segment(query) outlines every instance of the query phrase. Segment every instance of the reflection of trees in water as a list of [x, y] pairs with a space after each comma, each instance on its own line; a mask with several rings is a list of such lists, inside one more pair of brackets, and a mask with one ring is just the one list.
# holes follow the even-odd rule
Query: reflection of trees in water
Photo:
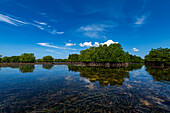
[[25, 73], [30, 72], [34, 72], [32, 71], [36, 68], [35, 67], [34, 65], [21, 65], [19, 66], [20, 70], [19, 68], [20, 72]]
[[151, 75], [152, 75], [154, 81], [159, 81], [160, 82], [170, 84], [168, 83], [170, 80], [170, 68], [155, 68], [147, 66], [146, 67], [146, 71]]
[[130, 65], [129, 67], [123, 68], [109, 68], [93, 67], [89, 67], [77, 66], [69, 65], [68, 67], [70, 72], [71, 69], [71, 71], [80, 72], [81, 77], [85, 77], [86, 78], [92, 82], [100, 81], [99, 82], [99, 83], [101, 87], [109, 85], [112, 86], [121, 86], [125, 80], [125, 78], [129, 78], [129, 71], [133, 70], [134, 69], [139, 69], [143, 66], [141, 64], [137, 65], [138, 64], [134, 65]]
[[45, 69], [48, 69], [49, 70], [53, 68], [54, 64], [44, 64], [41, 66]]
[[35, 67], [34, 65], [29, 65], [17, 64], [13, 64], [11, 65], [10, 64], [1, 66], [0, 67], [6, 67], [15, 68], [19, 68], [19, 71], [23, 73], [32, 72], [34, 72], [32, 71], [36, 68]]

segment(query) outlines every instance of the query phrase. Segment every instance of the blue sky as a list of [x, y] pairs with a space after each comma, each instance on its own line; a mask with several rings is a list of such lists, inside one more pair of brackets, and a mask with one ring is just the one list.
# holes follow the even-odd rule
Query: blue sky
[[105, 43], [109, 45], [111, 43], [120, 43], [124, 49], [130, 53], [143, 57], [153, 48], [164, 47], [170, 47], [170, 0], [0, 0], [0, 43], [1, 47], [0, 52], [3, 56], [19, 55], [25, 52], [34, 53], [37, 58], [41, 58], [46, 55], [51, 55], [56, 58], [67, 58], [69, 54], [78, 53], [82, 50], [90, 47]]

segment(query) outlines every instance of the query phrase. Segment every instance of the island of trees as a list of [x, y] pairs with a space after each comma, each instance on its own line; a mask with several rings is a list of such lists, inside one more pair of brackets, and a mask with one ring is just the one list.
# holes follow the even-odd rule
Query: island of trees
[[91, 47], [87, 49], [80, 51], [80, 54], [74, 54], [70, 55], [69, 54], [68, 61], [73, 62], [100, 62], [98, 63], [103, 62], [107, 62], [118, 63], [129, 62], [140, 63], [145, 61], [140, 57], [135, 55], [128, 54], [130, 53], [124, 51], [120, 44], [112, 44], [108, 46], [105, 44], [106, 45], [101, 45], [98, 47]]
[[8, 57], [6, 56], [2, 58], [1, 59], [2, 55], [0, 55], [0, 62], [13, 63], [26, 63], [45, 62], [51, 62], [49, 63], [58, 62], [75, 62], [92, 63], [90, 62], [97, 63], [141, 63], [145, 62], [147, 64], [152, 64], [156, 65], [160, 64], [164, 66], [169, 66], [170, 64], [170, 49], [168, 48], [162, 48], [152, 49], [149, 53], [149, 54], [145, 56], [145, 60], [140, 57], [135, 55], [132, 55], [127, 52], [125, 52], [120, 44], [110, 44], [108, 47], [105, 43], [105, 45], [99, 45], [99, 47], [91, 47], [87, 49], [80, 51], [80, 54], [69, 54], [69, 55], [68, 59], [54, 59], [51, 55], [45, 56], [41, 59], [36, 59], [33, 53], [25, 53], [19, 56], [14, 56]]
[[152, 49], [149, 53], [149, 54], [145, 56], [145, 63], [148, 65], [153, 65], [165, 67], [163, 66], [169, 66], [170, 64], [170, 49], [166, 48], [158, 48], [156, 49]]

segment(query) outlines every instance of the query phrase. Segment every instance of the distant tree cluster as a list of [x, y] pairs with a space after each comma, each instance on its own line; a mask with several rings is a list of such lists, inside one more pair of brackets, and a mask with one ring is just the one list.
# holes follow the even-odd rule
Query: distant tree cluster
[[[33, 53], [25, 53], [19, 56], [13, 56], [9, 57], [5, 56], [6, 57], [0, 58], [0, 62], [4, 62], [11, 63], [9, 62], [14, 63], [18, 63], [16, 62], [20, 63], [18, 62], [25, 63], [34, 63], [36, 61], [35, 57]], [[0, 56], [2, 57], [2, 55]]]
[[99, 45], [99, 47], [91, 47], [87, 49], [80, 51], [80, 54], [69, 54], [69, 55], [68, 59], [54, 59], [51, 55], [45, 56], [41, 59], [36, 59], [33, 53], [25, 53], [19, 56], [14, 56], [8, 57], [6, 56], [2, 58], [2, 55], [0, 55], [0, 62], [4, 62], [11, 63], [9, 62], [16, 63], [25, 63], [44, 62], [68, 62], [66, 61], [73, 62], [108, 62], [117, 63], [130, 62], [134, 63], [151, 62], [162, 63], [162, 62], [167, 65], [170, 65], [170, 49], [166, 48], [162, 48], [152, 49], [149, 53], [149, 54], [145, 56], [145, 60], [138, 56], [129, 54], [129, 53], [124, 51], [120, 44], [110, 44], [108, 47], [105, 43], [105, 45]]
[[170, 49], [166, 48], [158, 48], [156, 49], [152, 49], [149, 53], [149, 54], [145, 56], [145, 62], [163, 62], [169, 65], [170, 65]]
[[54, 62], [54, 58], [52, 56], [48, 55], [49, 56], [44, 56], [42, 60], [44, 62]]
[[55, 62], [67, 62], [67, 59], [55, 59]]
[[80, 55], [78, 54], [69, 54], [68, 61], [75, 62], [80, 61]]
[[74, 61], [80, 62], [78, 61], [83, 62], [143, 62], [144, 60], [142, 58], [135, 55], [132, 55], [127, 52], [124, 51], [120, 44], [112, 44], [108, 46], [106, 44], [104, 45], [99, 45], [99, 47], [91, 47], [87, 49], [81, 51], [80, 54], [81, 55], [75, 54], [69, 55], [68, 60], [69, 61], [76, 62]]

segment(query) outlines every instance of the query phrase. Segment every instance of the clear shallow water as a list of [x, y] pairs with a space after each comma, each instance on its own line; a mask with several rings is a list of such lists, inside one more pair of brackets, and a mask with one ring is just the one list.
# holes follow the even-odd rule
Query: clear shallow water
[[144, 113], [149, 112], [170, 112], [170, 68], [162, 69], [154, 69], [150, 67], [146, 67], [141, 64], [139, 65], [132, 65], [128, 67], [124, 68], [110, 68], [88, 67], [84, 67], [61, 65], [13, 65], [0, 68], [0, 112], [42, 112], [66, 112], [70, 113], [81, 112], [138, 112]]

